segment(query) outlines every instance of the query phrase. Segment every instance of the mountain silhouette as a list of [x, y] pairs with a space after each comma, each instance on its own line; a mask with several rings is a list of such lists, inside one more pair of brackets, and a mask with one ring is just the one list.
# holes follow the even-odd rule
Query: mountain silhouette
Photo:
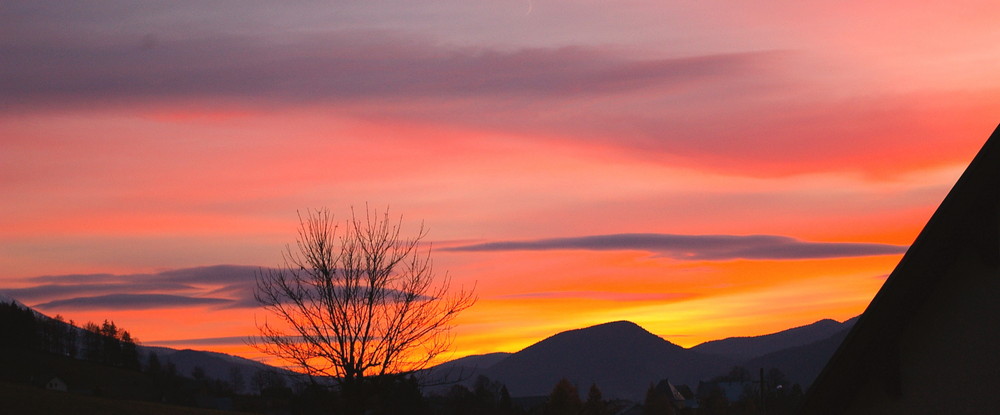
[[442, 369], [454, 367], [485, 369], [491, 367], [510, 356], [513, 353], [501, 352], [484, 354], [471, 355], [449, 361], [435, 367]]
[[427, 369], [417, 374], [418, 379], [423, 386], [425, 392], [440, 394], [445, 394], [450, 386], [456, 383], [468, 382], [475, 379], [487, 369], [510, 356], [513, 353], [501, 352], [471, 355], [445, 362]]
[[484, 371], [485, 375], [506, 384], [512, 396], [532, 396], [547, 395], [561, 378], [566, 378], [583, 390], [596, 383], [606, 397], [615, 397], [639, 400], [650, 384], [666, 378], [677, 384], [696, 384], [698, 380], [722, 373], [728, 368], [728, 361], [682, 348], [663, 339], [628, 321], [619, 321], [559, 333], [509, 356]]
[[[479, 375], [485, 375], [506, 385], [512, 397], [547, 396], [559, 380], [565, 377], [582, 391], [595, 383], [607, 398], [642, 399], [649, 385], [668, 378], [674, 385], [687, 384], [693, 387], [699, 382], [727, 373], [732, 366], [739, 365], [751, 370], [776, 368], [782, 371], [790, 381], [808, 387], [845, 337], [857, 318], [840, 323], [829, 319], [767, 335], [752, 337], [735, 337], [709, 342], [687, 349], [669, 342], [632, 322], [618, 321], [558, 333], [515, 353], [496, 353], [468, 356], [447, 362], [429, 369], [422, 377], [440, 381], [437, 386], [447, 389], [449, 380], [470, 383]], [[179, 375], [190, 376], [196, 366], [209, 378], [227, 380], [237, 372], [246, 380], [261, 372], [274, 372], [290, 376], [294, 373], [244, 358], [213, 352], [138, 346], [143, 363], [150, 353], [156, 353], [162, 363], [173, 363]], [[31, 310], [41, 320], [55, 322], [42, 314]], [[78, 327], [66, 329], [82, 332]]]
[[853, 319], [841, 323], [831, 319], [823, 319], [808, 325], [797, 327], [766, 335], [747, 337], [734, 337], [706, 342], [693, 347], [690, 349], [703, 353], [725, 357], [738, 362], [744, 361], [789, 348], [805, 345], [826, 339], [844, 329], [853, 325]]
[[841, 330], [825, 339], [804, 345], [791, 347], [763, 355], [741, 363], [746, 368], [776, 368], [786, 375], [787, 379], [792, 383], [799, 383], [805, 390], [809, 387], [846, 337], [856, 319], [852, 319], [843, 323]]
[[186, 349], [180, 350], [165, 347], [147, 346], [139, 346], [143, 357], [148, 358], [149, 353], [156, 353], [159, 359], [164, 363], [169, 362], [174, 364], [179, 375], [190, 377], [196, 367], [201, 369], [208, 378], [227, 381], [231, 380], [234, 373], [239, 373], [248, 383], [256, 373], [261, 371], [277, 373], [289, 379], [301, 378], [301, 375], [286, 369], [272, 366], [256, 361], [237, 356], [216, 352]]

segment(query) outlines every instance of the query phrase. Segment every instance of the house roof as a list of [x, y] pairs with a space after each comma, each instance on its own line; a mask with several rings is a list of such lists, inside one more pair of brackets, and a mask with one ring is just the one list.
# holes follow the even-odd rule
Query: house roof
[[[985, 262], [994, 266], [1000, 265], [1000, 183], [1000, 126], [998, 126], [930, 219], [809, 390], [800, 412], [811, 414], [842, 414], [850, 403], [850, 397], [858, 393], [864, 379], [874, 373], [891, 373], [894, 358], [902, 332], [926, 301], [934, 295], [934, 288], [937, 283], [947, 282], [948, 272], [960, 255], [971, 250], [977, 252]], [[893, 392], [889, 385], [887, 392], [892, 396]]]

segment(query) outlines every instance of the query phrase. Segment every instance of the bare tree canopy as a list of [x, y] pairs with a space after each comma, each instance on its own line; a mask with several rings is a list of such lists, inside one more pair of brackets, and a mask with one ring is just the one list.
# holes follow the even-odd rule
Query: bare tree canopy
[[449, 348], [452, 338], [449, 333], [454, 317], [477, 301], [473, 291], [462, 289], [452, 292], [447, 274], [437, 280], [432, 265], [430, 246], [420, 243], [428, 233], [422, 223], [415, 236], [408, 238], [401, 236], [402, 219], [393, 222], [387, 211], [380, 213], [367, 207], [361, 217], [352, 210], [351, 218], [339, 226], [327, 208], [299, 214], [300, 223], [296, 248], [286, 245], [283, 268], [263, 269], [257, 275], [256, 298], [265, 309], [280, 318], [280, 322], [258, 324], [260, 337], [252, 341], [252, 345], [262, 352], [293, 362], [312, 376], [333, 376], [344, 388], [362, 384], [366, 378], [410, 373], [425, 368], [432, 359]]

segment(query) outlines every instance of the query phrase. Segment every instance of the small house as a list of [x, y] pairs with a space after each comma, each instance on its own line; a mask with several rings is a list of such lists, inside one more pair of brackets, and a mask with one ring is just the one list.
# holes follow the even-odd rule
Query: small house
[[45, 385], [45, 389], [50, 390], [64, 392], [68, 392], [68, 386], [65, 381], [57, 377], [54, 377], [47, 381]]

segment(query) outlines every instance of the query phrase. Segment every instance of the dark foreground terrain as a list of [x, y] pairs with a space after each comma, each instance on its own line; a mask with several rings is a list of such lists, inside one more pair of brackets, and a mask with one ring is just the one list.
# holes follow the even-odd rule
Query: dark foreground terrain
[[0, 382], [0, 400], [3, 404], [2, 413], [16, 415], [40, 415], [63, 414], [90, 415], [132, 415], [136, 414], [153, 415], [214, 415], [237, 414], [237, 412], [220, 411], [158, 404], [146, 402], [106, 399], [63, 392], [51, 391], [27, 385], [16, 384], [7, 382]]

